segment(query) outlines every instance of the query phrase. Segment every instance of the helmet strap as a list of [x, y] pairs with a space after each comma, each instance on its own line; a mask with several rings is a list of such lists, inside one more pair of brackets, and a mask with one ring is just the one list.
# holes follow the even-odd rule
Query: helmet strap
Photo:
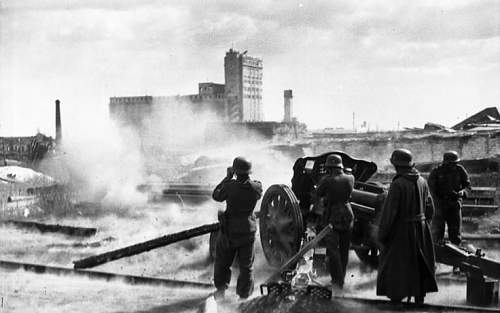
[[236, 179], [241, 182], [249, 179], [249, 174], [236, 174]]

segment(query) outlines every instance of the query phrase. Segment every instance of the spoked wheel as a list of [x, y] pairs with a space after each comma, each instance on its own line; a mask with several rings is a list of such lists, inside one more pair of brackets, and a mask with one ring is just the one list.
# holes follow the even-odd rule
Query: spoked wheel
[[270, 265], [277, 267], [281, 266], [297, 252], [300, 248], [301, 239], [304, 232], [304, 228], [302, 216], [298, 200], [289, 187], [285, 185], [273, 185], [266, 190], [261, 205], [259, 220], [261, 243], [265, 257]]

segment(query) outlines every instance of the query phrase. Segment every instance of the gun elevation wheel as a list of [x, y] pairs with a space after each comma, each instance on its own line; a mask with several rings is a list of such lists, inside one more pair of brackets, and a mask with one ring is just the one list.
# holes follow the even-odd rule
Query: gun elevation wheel
[[299, 250], [302, 236], [304, 232], [304, 228], [302, 216], [298, 200], [290, 188], [285, 185], [272, 185], [266, 191], [262, 200], [259, 218], [260, 233], [261, 243], [265, 257], [270, 265], [277, 267], [281, 266]]

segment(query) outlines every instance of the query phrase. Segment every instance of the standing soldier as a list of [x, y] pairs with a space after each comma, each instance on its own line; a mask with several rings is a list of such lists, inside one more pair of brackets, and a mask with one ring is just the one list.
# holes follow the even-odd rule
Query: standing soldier
[[378, 240], [383, 246], [380, 257], [377, 281], [377, 295], [384, 295], [388, 297], [394, 302], [399, 302], [406, 297], [414, 297], [416, 303], [423, 303], [426, 292], [437, 292], [437, 286], [435, 278], [435, 260], [434, 249], [429, 224], [432, 218], [434, 211], [432, 200], [425, 180], [413, 166], [411, 151], [404, 149], [398, 149], [393, 152], [390, 160], [397, 172], [392, 182], [382, 210], [378, 234]]
[[462, 199], [466, 194], [466, 190], [471, 190], [471, 184], [467, 173], [463, 166], [456, 163], [460, 160], [457, 152], [453, 151], [444, 152], [443, 159], [443, 163], [432, 171], [429, 177], [429, 185], [436, 207], [436, 214], [432, 226], [434, 242], [438, 243], [443, 241], [446, 223], [448, 227], [448, 234], [450, 242], [454, 244], [459, 245], [461, 241], [461, 230], [462, 216], [461, 212], [462, 204]]
[[[251, 163], [243, 157], [236, 157], [233, 162], [233, 167], [228, 167], [226, 177], [216, 187], [213, 193], [213, 199], [220, 202], [226, 201], [226, 210], [218, 213], [221, 224], [221, 230], [217, 239], [214, 269], [214, 281], [216, 289], [215, 298], [222, 299], [231, 279], [231, 266], [236, 255], [239, 266], [239, 276], [237, 281], [236, 292], [242, 298], [248, 298], [253, 291], [254, 286], [253, 277], [254, 246], [256, 227], [256, 218], [253, 212], [257, 201], [262, 196], [262, 183], [250, 179]], [[237, 179], [232, 179], [235, 173]]]
[[324, 227], [330, 223], [333, 227], [333, 231], [324, 238], [327, 249], [328, 262], [332, 283], [340, 288], [343, 288], [349, 252], [350, 240], [353, 224], [354, 216], [349, 202], [354, 185], [354, 176], [349, 174], [344, 174], [342, 159], [338, 154], [332, 154], [327, 157], [325, 164], [327, 175], [320, 180], [316, 192], [316, 196], [321, 200], [324, 196], [323, 208], [323, 212], [316, 212], [320, 219], [319, 224], [321, 228]]

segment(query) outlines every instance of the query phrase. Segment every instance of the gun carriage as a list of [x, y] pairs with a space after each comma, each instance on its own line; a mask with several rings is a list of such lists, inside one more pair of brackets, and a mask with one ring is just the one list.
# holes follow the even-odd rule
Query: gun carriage
[[261, 242], [266, 259], [272, 266], [280, 266], [299, 250], [304, 234], [306, 221], [309, 217], [310, 207], [314, 205], [312, 196], [315, 186], [326, 172], [324, 164], [328, 155], [335, 153], [341, 155], [345, 167], [352, 172], [355, 178], [355, 186], [352, 195], [351, 203], [355, 217], [352, 241], [353, 248], [361, 260], [369, 265], [376, 266], [379, 250], [375, 240], [376, 220], [385, 198], [384, 190], [379, 184], [369, 181], [370, 177], [376, 172], [377, 168], [376, 164], [368, 161], [355, 159], [342, 152], [331, 152], [314, 157], [299, 158], [294, 164], [291, 188], [286, 185], [280, 184], [272, 185], [266, 190], [261, 205], [259, 219]]

